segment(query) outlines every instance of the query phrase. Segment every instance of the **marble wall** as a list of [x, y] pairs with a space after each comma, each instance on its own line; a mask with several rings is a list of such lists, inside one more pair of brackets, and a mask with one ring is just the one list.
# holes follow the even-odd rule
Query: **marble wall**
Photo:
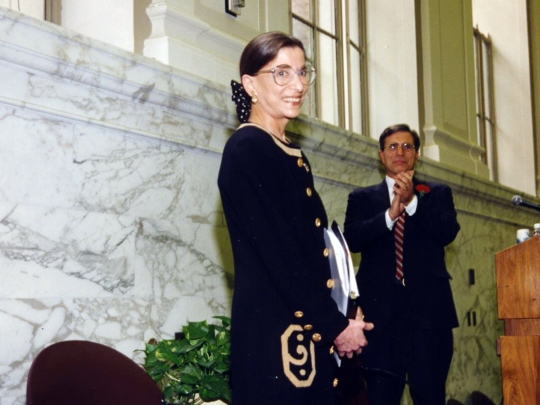
[[131, 356], [151, 337], [171, 337], [186, 322], [230, 313], [232, 263], [216, 185], [220, 150], [236, 123], [225, 88], [207, 83], [162, 64], [89, 39], [53, 25], [0, 9], [0, 223], [0, 404], [24, 404], [26, 379], [30, 364], [40, 350], [52, 342], [69, 339], [87, 339], [108, 344]]
[[[237, 124], [228, 88], [58, 27], [0, 8], [0, 405], [25, 404], [26, 375], [35, 356], [50, 343], [70, 339], [84, 339], [104, 343], [139, 361], [137, 352], [150, 337], [170, 338], [185, 322], [229, 314], [233, 283], [231, 251], [216, 184], [221, 150]], [[501, 394], [500, 363], [494, 345], [503, 328], [496, 315], [494, 253], [515, 243], [515, 230], [535, 222], [533, 214], [509, 205], [513, 191], [425, 159], [419, 169], [422, 176], [452, 185], [463, 230], [447, 252], [462, 327], [455, 330], [456, 353], [448, 385], [449, 395], [462, 400], [474, 389], [480, 389], [499, 402]], [[355, 187], [381, 181], [376, 142], [311, 120], [300, 119], [290, 125], [291, 136], [297, 139], [309, 156], [330, 217], [342, 223], [348, 194]], [[477, 327], [465, 326], [466, 313], [472, 309], [479, 315]], [[468, 286], [469, 268], [476, 269], [477, 285]]]

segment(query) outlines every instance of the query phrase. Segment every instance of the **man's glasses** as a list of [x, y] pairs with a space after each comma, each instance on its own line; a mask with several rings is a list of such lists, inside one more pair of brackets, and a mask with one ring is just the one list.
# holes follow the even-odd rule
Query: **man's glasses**
[[404, 154], [410, 154], [414, 152], [415, 148], [416, 147], [412, 144], [406, 143], [398, 144], [400, 143], [391, 143], [393, 144], [386, 145], [385, 148], [388, 152], [394, 153], [398, 151], [401, 148]]
[[280, 66], [276, 66], [275, 68], [267, 70], [261, 70], [256, 74], [265, 73], [272, 73], [275, 83], [280, 86], [285, 86], [292, 82], [295, 74], [298, 76], [302, 84], [305, 86], [311, 85], [314, 81], [316, 77], [316, 71], [314, 67], [308, 66], [300, 70], [294, 70], [291, 66], [285, 65]]

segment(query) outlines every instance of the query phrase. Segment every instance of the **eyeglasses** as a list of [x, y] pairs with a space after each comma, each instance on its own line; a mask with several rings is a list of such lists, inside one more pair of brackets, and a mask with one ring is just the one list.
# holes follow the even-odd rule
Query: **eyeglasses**
[[400, 147], [404, 154], [411, 154], [414, 152], [415, 148], [414, 144], [404, 143], [400, 144], [396, 143], [391, 143], [393, 144], [386, 145], [385, 148], [388, 152], [394, 153], [398, 151]]
[[275, 68], [267, 70], [261, 70], [256, 74], [265, 73], [272, 73], [275, 83], [280, 86], [284, 86], [292, 82], [295, 74], [298, 76], [302, 84], [305, 86], [311, 85], [314, 81], [316, 77], [316, 69], [310, 66], [306, 66], [306, 67], [300, 70], [294, 70], [291, 66], [285, 65], [280, 66], [276, 66]]

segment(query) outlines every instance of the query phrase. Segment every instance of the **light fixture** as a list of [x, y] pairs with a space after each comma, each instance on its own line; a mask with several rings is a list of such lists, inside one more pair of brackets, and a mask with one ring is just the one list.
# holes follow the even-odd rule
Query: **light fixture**
[[236, 17], [237, 16], [241, 14], [241, 8], [245, 7], [245, 0], [225, 0], [225, 9], [227, 13], [232, 15]]

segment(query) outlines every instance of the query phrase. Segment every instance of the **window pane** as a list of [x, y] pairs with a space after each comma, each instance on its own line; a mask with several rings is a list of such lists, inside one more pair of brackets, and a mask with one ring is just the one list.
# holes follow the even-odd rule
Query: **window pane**
[[305, 49], [306, 55], [306, 59], [313, 64], [314, 55], [313, 54], [314, 45], [313, 38], [313, 29], [309, 26], [296, 19], [293, 18], [293, 36], [300, 40], [303, 44]]
[[350, 47], [351, 66], [350, 69], [350, 106], [351, 110], [349, 110], [351, 126], [350, 130], [357, 133], [362, 133], [362, 112], [361, 85], [362, 87], [360, 66], [361, 62], [360, 54], [354, 47]]
[[495, 134], [492, 126], [488, 124], [487, 130], [487, 134], [486, 136], [488, 144], [486, 148], [487, 148], [487, 159], [488, 166], [490, 170], [490, 179], [495, 181], [497, 177], [496, 158], [497, 160], [496, 152], [495, 143], [494, 145], [495, 139]]
[[317, 0], [318, 7], [318, 16], [319, 22], [318, 26], [334, 35], [336, 34], [335, 21], [335, 11], [334, 0]]
[[[304, 45], [306, 56], [306, 61], [310, 62], [315, 67], [314, 58], [314, 33], [313, 28], [303, 23], [297, 19], [293, 18], [293, 36], [301, 40]], [[316, 102], [317, 98], [316, 89], [316, 84], [310, 86], [309, 90], [306, 96], [302, 109], [302, 113], [313, 117], [317, 117], [316, 108]]]
[[[316, 105], [317, 93], [317, 88], [315, 83], [310, 86], [308, 91], [305, 97], [304, 103], [302, 107], [302, 113], [307, 115], [311, 117], [317, 117]], [[319, 80], [318, 78], [315, 80]]]
[[490, 59], [489, 45], [484, 43], [482, 47], [483, 53], [483, 74], [484, 82], [483, 80], [484, 100], [484, 104], [485, 114], [487, 118], [492, 118], [490, 113], [492, 108], [490, 104], [491, 98], [490, 100], [490, 95], [491, 87], [490, 89], [491, 76], [490, 63], [491, 57]]
[[310, 5], [310, 0], [293, 0], [292, 3], [292, 12], [305, 19], [311, 22], [313, 22], [313, 16], [312, 9]]
[[348, 0], [348, 23], [350, 40], [354, 42], [358, 47], [360, 43], [360, 34], [359, 7], [359, 3], [358, 5], [359, 0]]
[[318, 79], [322, 97], [321, 101], [321, 119], [326, 122], [335, 125], [339, 124], [338, 108], [339, 101], [337, 96], [338, 86], [336, 61], [337, 55], [337, 47], [334, 39], [320, 34], [320, 49], [319, 72]]

